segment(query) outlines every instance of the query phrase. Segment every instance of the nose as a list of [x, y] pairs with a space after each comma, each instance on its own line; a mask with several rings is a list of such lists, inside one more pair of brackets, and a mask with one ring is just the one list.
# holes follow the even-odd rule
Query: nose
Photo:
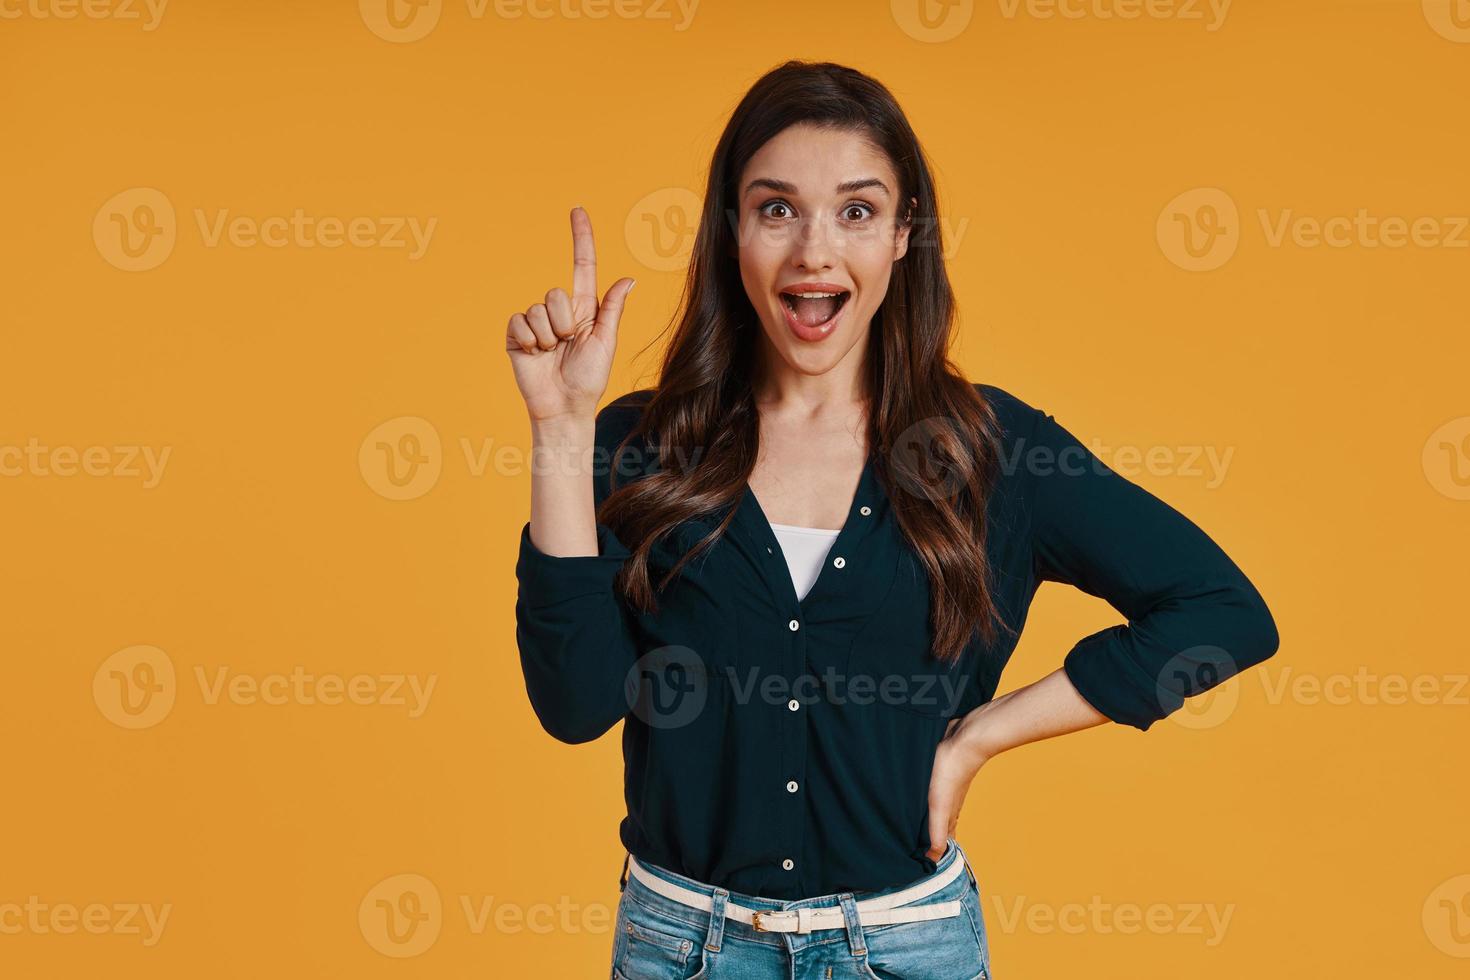
[[818, 216], [800, 220], [797, 225], [797, 233], [791, 248], [791, 257], [794, 267], [805, 270], [829, 269], [833, 267], [836, 253], [836, 245], [828, 231], [826, 222]]

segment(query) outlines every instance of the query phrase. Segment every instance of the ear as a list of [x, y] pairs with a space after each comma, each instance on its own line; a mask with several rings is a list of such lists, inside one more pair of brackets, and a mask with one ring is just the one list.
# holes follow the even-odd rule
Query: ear
[[910, 233], [913, 225], [913, 218], [917, 208], [917, 198], [911, 197], [909, 210], [904, 220], [897, 226], [894, 244], [895, 251], [894, 256], [895, 262], [903, 258], [907, 252]]

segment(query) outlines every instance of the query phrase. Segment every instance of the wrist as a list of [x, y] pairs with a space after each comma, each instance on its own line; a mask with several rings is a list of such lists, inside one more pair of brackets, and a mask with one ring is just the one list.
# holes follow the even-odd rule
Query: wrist
[[962, 718], [951, 735], [958, 749], [976, 770], [1007, 748], [992, 712], [988, 710], [994, 702], [973, 709]]
[[595, 419], [568, 416], [551, 419], [533, 419], [531, 423], [532, 441], [530, 453], [532, 478], [588, 480], [596, 475], [595, 444]]
[[578, 413], [544, 418], [531, 418], [530, 423], [531, 433], [534, 442], [547, 445], [563, 445], [583, 442], [590, 446], [595, 432], [595, 415]]

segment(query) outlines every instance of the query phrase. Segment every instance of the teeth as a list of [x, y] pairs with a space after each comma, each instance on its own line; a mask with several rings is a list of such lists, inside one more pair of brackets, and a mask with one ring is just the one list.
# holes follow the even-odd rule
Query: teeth
[[826, 298], [833, 298], [844, 294], [838, 292], [803, 292], [797, 293], [789, 292], [784, 294], [790, 296], [807, 299]]

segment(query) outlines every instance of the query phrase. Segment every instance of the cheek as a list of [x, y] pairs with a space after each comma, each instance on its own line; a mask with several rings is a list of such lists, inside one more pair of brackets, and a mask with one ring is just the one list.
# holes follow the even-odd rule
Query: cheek
[[876, 250], [862, 256], [855, 256], [851, 268], [862, 293], [864, 305], [875, 307], [880, 303], [886, 294], [893, 269], [892, 253], [887, 250]]
[[843, 257], [850, 272], [865, 295], [864, 301], [876, 305], [883, 297], [896, 260], [891, 228], [873, 229], [873, 231], [850, 241]]
[[768, 291], [773, 288], [782, 259], [780, 251], [755, 243], [751, 243], [740, 248], [738, 260], [741, 278], [753, 298]]

